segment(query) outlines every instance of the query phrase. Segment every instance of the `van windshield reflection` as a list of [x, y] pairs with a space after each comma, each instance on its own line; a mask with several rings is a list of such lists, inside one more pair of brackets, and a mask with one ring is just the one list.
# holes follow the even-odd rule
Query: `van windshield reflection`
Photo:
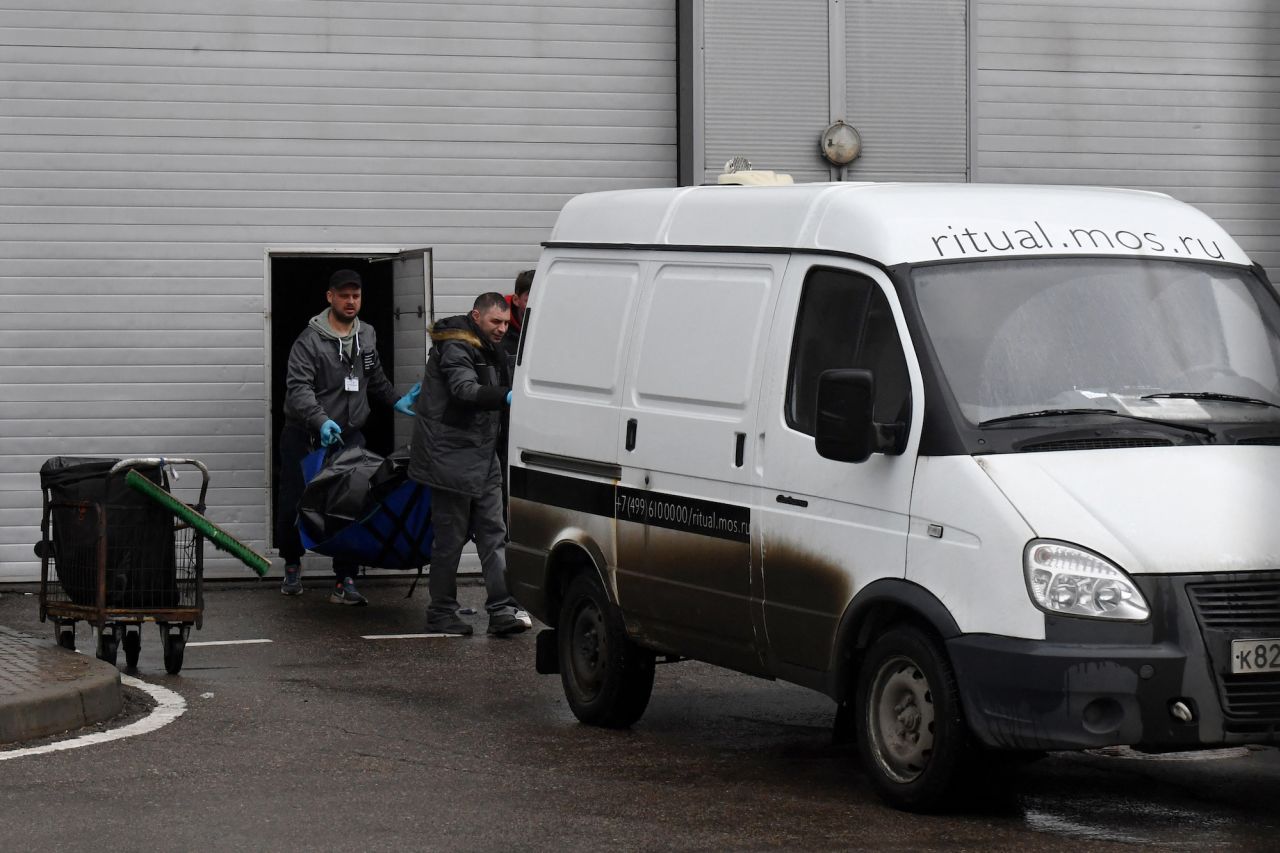
[[1055, 258], [960, 263], [916, 268], [912, 274], [917, 304], [940, 369], [967, 420], [977, 425], [1026, 418], [1028, 413], [1095, 410], [1103, 418], [1116, 414], [1168, 422], [1229, 422], [1274, 421], [1280, 404], [1280, 305], [1251, 271], [1230, 267], [1134, 258]]

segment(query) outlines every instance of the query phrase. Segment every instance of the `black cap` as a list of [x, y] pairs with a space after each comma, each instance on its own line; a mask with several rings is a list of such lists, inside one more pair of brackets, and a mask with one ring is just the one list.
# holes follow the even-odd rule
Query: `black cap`
[[342, 269], [333, 273], [329, 279], [328, 290], [336, 290], [345, 285], [352, 285], [362, 288], [362, 280], [360, 275], [355, 271], [348, 269]]

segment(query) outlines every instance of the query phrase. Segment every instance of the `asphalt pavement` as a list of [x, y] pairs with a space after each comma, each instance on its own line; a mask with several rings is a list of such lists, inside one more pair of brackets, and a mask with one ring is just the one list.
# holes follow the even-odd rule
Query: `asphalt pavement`
[[[651, 706], [633, 730], [618, 732], [582, 727], [567, 709], [558, 678], [533, 673], [534, 632], [510, 638], [487, 637], [482, 613], [472, 638], [389, 638], [424, 630], [425, 589], [406, 600], [407, 582], [396, 579], [362, 584], [372, 607], [335, 607], [319, 585], [296, 599], [279, 596], [275, 582], [208, 585], [204, 631], [193, 632], [179, 676], [164, 672], [158, 632], [145, 632], [137, 676], [143, 685], [168, 688], [186, 707], [172, 722], [130, 737], [35, 755], [0, 746], [0, 842], [6, 850], [132, 850], [901, 850], [906, 851], [1279, 850], [1280, 752], [1270, 748], [1155, 759], [1131, 754], [1056, 754], [1018, 771], [955, 813], [924, 817], [893, 811], [875, 799], [850, 748], [831, 745], [832, 702], [814, 693], [689, 662], [660, 666]], [[0, 624], [29, 635], [52, 637], [52, 627], [38, 623], [34, 596], [0, 587]], [[483, 588], [463, 586], [463, 603], [482, 607]], [[80, 625], [79, 647], [92, 650], [88, 630]]]

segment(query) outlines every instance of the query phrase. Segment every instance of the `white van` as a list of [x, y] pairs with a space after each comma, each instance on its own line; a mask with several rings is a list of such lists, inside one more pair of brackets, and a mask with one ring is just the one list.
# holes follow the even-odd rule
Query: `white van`
[[852, 723], [866, 769], [883, 798], [906, 809], [939, 807], [981, 756], [1127, 744], [1154, 751], [1280, 740], [1280, 364], [1280, 302], [1264, 276], [1220, 226], [1193, 208], [1160, 194], [1114, 189], [995, 185], [817, 184], [640, 190], [584, 195], [567, 203], [539, 263], [519, 358], [511, 430], [509, 583], [518, 600], [551, 628], [538, 637], [538, 670], [561, 673], [570, 706], [583, 723], [626, 727], [641, 717], [652, 688], [655, 660], [687, 657], [820, 690], [838, 703], [837, 728]]

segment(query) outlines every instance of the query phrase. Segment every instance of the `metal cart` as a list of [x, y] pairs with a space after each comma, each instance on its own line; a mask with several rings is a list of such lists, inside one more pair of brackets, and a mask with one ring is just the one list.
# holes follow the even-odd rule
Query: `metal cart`
[[177, 466], [193, 466], [201, 476], [198, 503], [188, 505], [203, 513], [209, 478], [208, 469], [198, 460], [178, 458], [144, 458], [110, 459], [57, 456], [47, 461], [40, 471], [43, 495], [41, 541], [35, 548], [41, 559], [40, 619], [53, 619], [58, 644], [75, 649], [75, 623], [82, 619], [97, 629], [97, 657], [115, 665], [119, 648], [123, 645], [127, 666], [135, 669], [141, 649], [141, 625], [149, 621], [159, 625], [166, 671], [179, 673], [191, 627], [202, 627], [203, 535], [124, 483], [126, 472], [135, 470], [168, 492], [169, 474]]

